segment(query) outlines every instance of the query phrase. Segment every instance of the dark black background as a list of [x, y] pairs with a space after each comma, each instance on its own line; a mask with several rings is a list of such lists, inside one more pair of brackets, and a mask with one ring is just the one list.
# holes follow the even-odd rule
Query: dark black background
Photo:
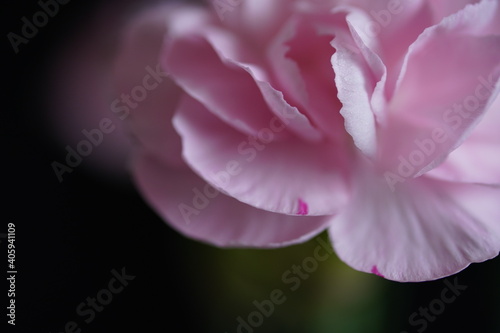
[[[73, 320], [80, 324], [81, 332], [138, 332], [177, 328], [173, 331], [201, 331], [200, 311], [190, 297], [192, 290], [190, 280], [197, 275], [189, 270], [197, 263], [186, 263], [185, 254], [179, 252], [181, 245], [187, 242], [164, 224], [145, 204], [130, 184], [119, 185], [94, 176], [86, 170], [85, 162], [62, 183], [57, 182], [50, 163], [55, 160], [64, 160], [65, 152], [62, 143], [57, 141], [47, 117], [47, 109], [44, 92], [47, 78], [46, 70], [55, 49], [71, 37], [99, 5], [99, 1], [72, 1], [62, 7], [57, 15], [15, 54], [6, 36], [11, 31], [19, 34], [22, 24], [21, 17], [31, 15], [40, 9], [36, 1], [10, 1], [2, 3], [2, 47], [3, 61], [2, 151], [2, 185], [3, 201], [1, 233], [6, 233], [9, 221], [16, 224], [17, 269], [17, 305], [16, 327], [19, 332], [62, 332], [66, 323]], [[88, 325], [75, 312], [76, 306], [108, 285], [112, 268], [121, 271], [123, 266], [130, 275], [137, 277]], [[2, 284], [2, 325], [8, 320], [5, 314], [7, 285]], [[6, 270], [6, 242], [1, 242], [3, 256], [2, 271]]]
[[[2, 5], [2, 98], [1, 102], [2, 210], [0, 233], [6, 233], [8, 223], [16, 223], [17, 305], [16, 328], [8, 327], [8, 331], [29, 332], [63, 332], [66, 323], [73, 320], [79, 323], [82, 332], [212, 332], [215, 319], [209, 317], [207, 309], [220, 300], [205, 296], [208, 289], [211, 296], [225, 293], [224, 286], [211, 284], [204, 276], [208, 270], [205, 257], [197, 254], [210, 248], [186, 239], [167, 226], [143, 201], [130, 183], [117, 184], [95, 176], [84, 167], [77, 169], [63, 184], [58, 182], [50, 165], [52, 161], [64, 159], [65, 151], [52, 132], [48, 121], [43, 89], [47, 77], [45, 71], [55, 48], [63, 43], [82, 25], [101, 2], [73, 0], [34, 37], [15, 54], [6, 36], [11, 31], [18, 33], [22, 25], [20, 18], [40, 10], [36, 1], [4, 1]], [[500, 332], [500, 258], [485, 263], [473, 265], [458, 275], [459, 281], [469, 287], [434, 323], [430, 323], [426, 332], [459, 332], [469, 325], [476, 332]], [[386, 309], [385, 327], [379, 331], [397, 333], [405, 329], [412, 333], [407, 316], [440, 295], [444, 283], [439, 281], [416, 284], [402, 284], [388, 281], [384, 282], [384, 297], [379, 304]], [[85, 324], [75, 313], [76, 306], [106, 286], [111, 277], [111, 269], [122, 270], [137, 277], [90, 324]], [[0, 293], [2, 326], [7, 320], [5, 314], [7, 286], [4, 279]], [[6, 242], [2, 241], [0, 251], [1, 270], [6, 271]], [[234, 332], [234, 321], [225, 326], [226, 332]]]

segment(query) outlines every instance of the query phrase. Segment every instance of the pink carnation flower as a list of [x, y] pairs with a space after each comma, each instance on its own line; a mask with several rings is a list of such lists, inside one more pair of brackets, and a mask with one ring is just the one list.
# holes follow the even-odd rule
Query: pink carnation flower
[[351, 267], [399, 281], [418, 281], [434, 279], [456, 273], [472, 263], [494, 258], [500, 250], [500, 130], [500, 99], [496, 98], [500, 89], [500, 2], [495, 0], [472, 1], [462, 0], [316, 0], [257, 0], [239, 1], [217, 0], [204, 6], [166, 5], [145, 12], [135, 20], [126, 34], [115, 72], [120, 91], [129, 93], [129, 98], [113, 106], [113, 112], [126, 119], [139, 145], [133, 161], [133, 174], [138, 187], [152, 207], [175, 229], [189, 237], [221, 247], [277, 247], [303, 242], [327, 229], [337, 255]]

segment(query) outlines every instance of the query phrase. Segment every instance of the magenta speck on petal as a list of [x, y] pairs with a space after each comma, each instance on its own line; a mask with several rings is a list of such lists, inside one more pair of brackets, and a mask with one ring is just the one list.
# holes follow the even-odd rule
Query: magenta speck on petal
[[378, 276], [383, 277], [384, 277], [378, 270], [377, 266], [375, 265], [374, 265], [371, 270], [371, 274], [372, 273]]
[[306, 203], [300, 199], [299, 200], [299, 208], [297, 214], [300, 215], [307, 215], [308, 213], [308, 207], [307, 203]]

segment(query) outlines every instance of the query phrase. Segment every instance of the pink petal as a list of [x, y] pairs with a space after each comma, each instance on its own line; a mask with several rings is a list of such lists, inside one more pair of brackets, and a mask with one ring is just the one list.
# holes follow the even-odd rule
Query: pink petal
[[332, 56], [332, 64], [336, 74], [335, 79], [338, 91], [338, 97], [343, 106], [340, 112], [345, 120], [345, 129], [352, 137], [356, 146], [367, 156], [373, 156], [376, 152], [376, 123], [374, 113], [371, 106], [371, 97], [377, 83], [369, 67], [366, 63], [362, 55], [354, 53], [347, 45], [344, 40], [337, 37], [332, 44], [336, 49], [336, 53]]
[[353, 139], [357, 147], [368, 157], [374, 157], [377, 153], [377, 125], [384, 127], [386, 123], [387, 113], [386, 109], [387, 99], [392, 93], [404, 54], [407, 48], [422, 31], [430, 21], [430, 15], [426, 9], [425, 4], [421, 2], [402, 3], [398, 6], [391, 5], [392, 1], [379, 1], [366, 4], [362, 1], [357, 1], [358, 5], [363, 4], [364, 11], [349, 7], [340, 7], [335, 11], [347, 13], [346, 19], [350, 33], [337, 34], [333, 44], [337, 51], [331, 60], [336, 74], [337, 89], [340, 91], [338, 96], [343, 105], [341, 113], [344, 117], [346, 129]]
[[256, 79], [256, 81], [264, 99], [276, 118], [280, 119], [282, 122], [287, 124], [286, 130], [295, 134], [294, 135], [307, 141], [314, 142], [318, 142], [324, 139], [324, 135], [315, 127], [311, 123], [307, 117], [296, 107], [291, 106], [285, 99], [283, 93], [273, 88], [270, 83], [264, 81], [260, 81]]
[[266, 64], [266, 61], [260, 57], [264, 55], [252, 55], [252, 52], [245, 53], [237, 52], [238, 48], [231, 46], [242, 42], [229, 37], [229, 34], [219, 30], [213, 29], [211, 30], [206, 30], [204, 36], [217, 53], [227, 61], [244, 70], [250, 77], [258, 88], [267, 106], [273, 114], [287, 124], [287, 131], [293, 132], [297, 136], [309, 141], [320, 141], [323, 137], [322, 133], [312, 125], [308, 118], [296, 107], [288, 103], [282, 91], [275, 89], [272, 84], [268, 74], [261, 69], [268, 66], [259, 64]]
[[444, 18], [457, 12], [463, 9], [466, 5], [480, 2], [482, 0], [455, 0], [451, 1], [447, 0], [434, 0], [429, 2], [430, 7], [431, 6], [433, 14], [437, 23]]
[[[225, 122], [246, 134], [254, 134], [267, 125], [273, 116], [262, 96], [260, 91], [253, 78], [246, 70], [227, 58], [223, 58], [203, 36], [195, 35], [186, 36], [167, 39], [163, 62], [166, 68], [178, 84], [190, 95], [202, 103], [212, 112]], [[286, 132], [277, 135], [278, 137], [283, 136]]]
[[358, 179], [357, 190], [347, 208], [333, 218], [329, 232], [334, 248], [341, 259], [356, 269], [381, 275], [388, 279], [405, 282], [431, 280], [456, 273], [474, 262], [480, 262], [496, 256], [500, 249], [500, 204], [500, 189], [477, 185], [454, 184], [421, 178], [406, 183], [398, 188], [397, 193], [393, 193], [379, 176], [367, 172]]
[[283, 93], [286, 100], [291, 104], [303, 107], [306, 104], [308, 97], [304, 81], [297, 63], [290, 58], [286, 56], [290, 48], [286, 43], [293, 37], [296, 32], [297, 26], [297, 20], [291, 18], [284, 26], [276, 37], [271, 43], [269, 47], [268, 54], [269, 61], [272, 73], [273, 85], [279, 87]]
[[321, 215], [334, 213], [344, 204], [347, 196], [346, 179], [347, 155], [342, 147], [327, 142], [321, 143], [309, 143], [292, 137], [285, 141], [272, 140], [277, 130], [271, 123], [261, 129], [256, 137], [246, 136], [228, 126], [213, 115], [194, 99], [185, 98], [174, 119], [174, 124], [183, 141], [183, 155], [188, 164], [204, 179], [231, 196], [243, 202], [262, 209], [287, 214], [297, 214], [297, 203], [299, 198], [309, 204], [309, 215]]
[[[245, 38], [247, 43], [253, 45], [257, 49], [265, 49], [272, 38], [274, 38], [285, 22], [292, 14], [296, 0], [253, 0], [251, 1], [234, 1], [235, 5], [226, 7], [218, 10], [214, 8], [218, 18], [230, 30]], [[258, 17], [258, 23], [255, 21]], [[217, 3], [214, 0], [213, 4]], [[230, 4], [232, 2], [225, 2]]]
[[[273, 114], [283, 121], [287, 123], [287, 130], [291, 131], [297, 136], [309, 141], [318, 141], [322, 139], [322, 135], [320, 131], [313, 126], [309, 120], [298, 108], [293, 106], [286, 101], [283, 92], [276, 89], [271, 84], [271, 80], [268, 74], [262, 69], [267, 67], [267, 63], [263, 58], [264, 54], [254, 54], [248, 50], [248, 52], [240, 52], [244, 47], [235, 47], [242, 43], [237, 38], [229, 33], [219, 29], [205, 29], [204, 36], [220, 57], [226, 59], [227, 62], [244, 70], [250, 77], [258, 87], [267, 106]], [[269, 57], [275, 58], [271, 51]]]
[[186, 236], [218, 246], [225, 247], [247, 247], [272, 248], [301, 243], [313, 237], [327, 227], [328, 217], [288, 216], [256, 209], [218, 192], [189, 170], [169, 167], [149, 156], [143, 154], [136, 157], [133, 170], [135, 181], [140, 190], [151, 206], [175, 229]]
[[[287, 123], [287, 130], [277, 136], [285, 136], [289, 131], [302, 138], [309, 141], [318, 141], [322, 139], [322, 133], [314, 127], [306, 116], [296, 107], [288, 103], [283, 93], [271, 85], [271, 79], [266, 70], [267, 66], [264, 51], [254, 46], [249, 49], [246, 35], [237, 35], [234, 31], [230, 32], [219, 27], [208, 19], [204, 19], [208, 21], [194, 33], [190, 28], [178, 23], [172, 25], [178, 26], [167, 40], [165, 52], [167, 56], [166, 67], [175, 66], [172, 70], [173, 76], [191, 96], [195, 97], [227, 123], [248, 134], [254, 134], [264, 126], [272, 117], [276, 116]], [[188, 64], [185, 56], [181, 56], [182, 48], [181, 43], [189, 54], [199, 55], [200, 59], [191, 59]], [[205, 76], [210, 83], [200, 80], [198, 74], [205, 70], [209, 71]], [[189, 20], [194, 25], [200, 25], [203, 19]], [[228, 75], [225, 79], [221, 80], [219, 75]], [[172, 43], [177, 45], [174, 50]], [[177, 17], [177, 21], [184, 21]], [[192, 39], [199, 39], [196, 43]], [[213, 81], [214, 76], [219, 79]]]
[[[326, 26], [319, 27], [314, 25], [319, 23], [312, 17], [306, 16], [293, 23], [293, 35], [285, 43], [289, 49], [282, 56], [293, 61], [296, 66], [301, 80], [300, 85], [305, 93], [295, 96], [300, 98], [298, 101], [315, 126], [320, 129], [326, 136], [337, 140], [344, 137], [344, 122], [339, 113], [341, 104], [337, 96], [337, 91], [334, 80], [335, 76], [331, 63], [331, 58], [335, 51], [331, 44], [335, 29], [329, 26], [329, 32], [325, 32]], [[328, 25], [340, 24], [340, 18], [332, 14]], [[276, 62], [281, 60], [277, 58]]]
[[[159, 56], [164, 36], [167, 30], [166, 17], [175, 13], [176, 7], [167, 5], [147, 10], [137, 17], [130, 25], [125, 34], [121, 49], [115, 65], [115, 78], [119, 98], [111, 109], [123, 120], [127, 120], [133, 133], [146, 150], [152, 153], [166, 163], [177, 165], [182, 164], [180, 139], [172, 126], [171, 121], [172, 116], [182, 92], [170, 79], [160, 65]], [[128, 95], [129, 103], [124, 99]], [[146, 92], [144, 96], [141, 92]]]
[[371, 270], [371, 274], [372, 273], [378, 276], [383, 277], [385, 277], [378, 271], [378, 267], [375, 265], [374, 265]]
[[[336, 80], [339, 91], [339, 98], [344, 103], [341, 112], [346, 121], [346, 126], [356, 145], [368, 156], [372, 156], [376, 149], [373, 139], [375, 138], [376, 124], [384, 126], [386, 122], [386, 103], [387, 69], [380, 57], [372, 50], [377, 48], [374, 43], [363, 38], [360, 26], [367, 24], [366, 17], [361, 12], [348, 8], [344, 9], [339, 8], [340, 13], [344, 11], [348, 14], [346, 17], [348, 32], [336, 35], [333, 45], [337, 48], [338, 53], [332, 57], [332, 64], [337, 76]], [[356, 86], [349, 76], [349, 67], [351, 67], [357, 75], [353, 77], [353, 81], [367, 81], [366, 85]], [[361, 99], [352, 98], [355, 93], [364, 95]], [[364, 74], [364, 77], [359, 77], [359, 74]]]
[[477, 87], [480, 83], [480, 77], [486, 78], [493, 72], [495, 82], [500, 73], [494, 70], [500, 66], [500, 36], [481, 36], [481, 25], [487, 26], [487, 22], [479, 24], [481, 14], [491, 9], [487, 1], [482, 5], [472, 6], [444, 20], [440, 25], [427, 29], [410, 48], [394, 96], [389, 105], [389, 120], [387, 128], [380, 132], [379, 140], [380, 150], [379, 159], [386, 169], [401, 173], [401, 165], [411, 163], [404, 175], [405, 178], [417, 176], [428, 171], [444, 160], [448, 154], [458, 146], [482, 117], [486, 106], [492, 102], [493, 97], [490, 91], [482, 93], [479, 99], [475, 96]]
[[388, 69], [388, 96], [391, 96], [395, 81], [399, 72], [402, 60], [408, 48], [423, 31], [428, 27], [438, 22], [432, 22], [432, 14], [427, 1], [423, 0], [408, 1], [386, 0], [374, 1], [356, 0], [347, 2], [357, 5], [360, 10], [346, 9], [349, 14], [347, 18], [352, 28], [360, 38], [365, 45], [380, 58]]
[[496, 101], [488, 110], [485, 116], [467, 139], [455, 150], [448, 156], [444, 163], [440, 165], [426, 174], [427, 175], [450, 181], [500, 185], [500, 156], [497, 149], [500, 145], [500, 110], [500, 97], [497, 97]]

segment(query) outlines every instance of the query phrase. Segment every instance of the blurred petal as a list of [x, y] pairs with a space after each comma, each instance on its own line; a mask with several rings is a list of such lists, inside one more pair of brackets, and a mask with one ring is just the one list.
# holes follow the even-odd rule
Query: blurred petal
[[146, 150], [152, 153], [166, 163], [174, 165], [181, 165], [181, 142], [171, 123], [173, 115], [180, 97], [183, 93], [180, 88], [175, 85], [160, 66], [159, 55], [167, 28], [165, 18], [175, 13], [176, 7], [171, 5], [167, 5], [148, 9], [131, 22], [124, 36], [120, 53], [115, 65], [115, 80], [119, 93], [113, 105], [113, 109], [122, 119], [127, 120], [133, 133]]
[[[290, 17], [294, 8], [296, 0], [258, 0], [246, 1], [242, 0], [236, 5], [221, 11], [216, 11], [220, 20], [226, 26], [232, 31], [236, 32], [246, 40], [248, 44], [252, 44], [257, 49], [265, 49], [270, 41], [273, 39], [286, 20]], [[258, 17], [258, 22], [255, 21]]]
[[191, 171], [186, 169], [176, 169], [168, 167], [151, 157], [143, 154], [136, 157], [133, 170], [136, 183], [144, 196], [161, 217], [168, 221], [171, 226], [186, 236], [218, 246], [225, 247], [249, 247], [272, 248], [290, 245], [304, 242], [326, 229], [328, 217], [289, 216], [265, 211], [254, 208], [216, 191]]
[[455, 0], [451, 1], [447, 0], [434, 0], [428, 2], [431, 8], [436, 21], [440, 21], [444, 18], [457, 12], [463, 9], [466, 5], [470, 4], [474, 4], [479, 2], [482, 0]]
[[500, 97], [497, 97], [496, 101], [488, 110], [485, 116], [464, 143], [451, 153], [443, 163], [426, 174], [432, 176], [442, 179], [452, 181], [500, 185], [500, 154], [498, 153], [500, 145], [500, 106]]
[[[93, 133], [93, 148], [90, 154], [84, 157], [84, 164], [106, 173], [106, 177], [126, 176], [126, 162], [130, 148], [130, 140], [123, 122], [111, 111], [111, 104], [116, 95], [113, 89], [112, 74], [111, 68], [117, 45], [116, 36], [121, 27], [120, 21], [126, 16], [127, 0], [119, 6], [114, 2], [98, 7], [94, 16], [88, 18], [88, 23], [79, 31], [68, 38], [69, 42], [57, 51], [48, 73], [47, 79], [49, 102], [55, 135], [60, 136], [62, 143], [76, 149], [79, 143], [88, 139], [84, 133]], [[100, 129], [101, 123], [105, 123], [109, 120], [111, 125], [106, 128], [113, 129], [108, 133], [103, 133]], [[101, 138], [96, 132], [100, 132]]]

